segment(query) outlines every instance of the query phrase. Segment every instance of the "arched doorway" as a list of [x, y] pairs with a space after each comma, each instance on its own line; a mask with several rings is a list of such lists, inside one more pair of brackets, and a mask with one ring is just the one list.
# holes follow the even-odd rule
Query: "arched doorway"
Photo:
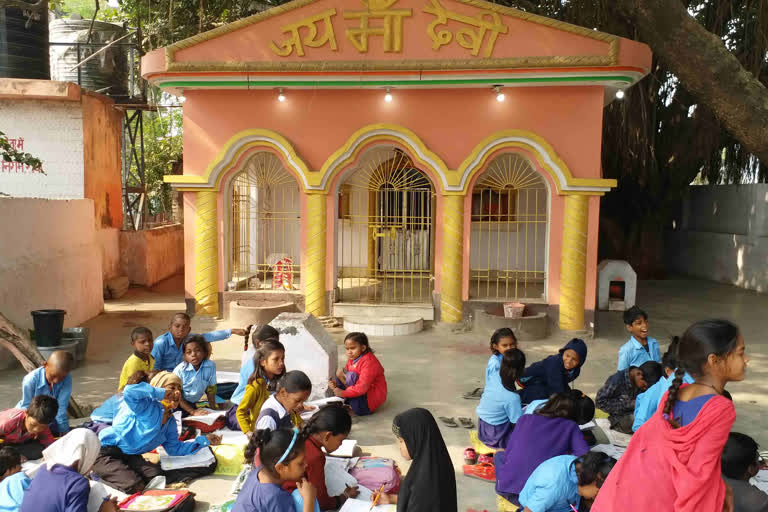
[[493, 159], [473, 187], [471, 201], [471, 219], [469, 293], [470, 299], [493, 300], [546, 300], [549, 194], [546, 181], [524, 156], [514, 153], [504, 153]]
[[229, 208], [228, 287], [243, 290], [278, 290], [291, 291], [300, 289], [301, 269], [301, 220], [299, 187], [294, 177], [285, 169], [281, 160], [271, 152], [258, 152], [248, 159], [242, 171], [232, 178], [228, 192]]
[[432, 184], [425, 174], [414, 165], [410, 157], [397, 146], [375, 146], [364, 153], [338, 188], [336, 240], [337, 244], [337, 280], [336, 301], [341, 302], [354, 302], [391, 304], [432, 302], [434, 258], [434, 228], [435, 196]]

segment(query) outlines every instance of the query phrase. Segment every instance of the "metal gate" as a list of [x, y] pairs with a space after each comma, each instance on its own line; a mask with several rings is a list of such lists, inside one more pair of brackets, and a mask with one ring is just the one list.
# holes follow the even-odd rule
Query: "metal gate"
[[342, 302], [403, 303], [431, 303], [433, 286], [434, 239], [433, 225], [434, 193], [430, 182], [423, 173], [414, 167], [409, 157], [397, 148], [375, 148], [364, 159], [359, 169], [340, 187], [339, 196], [337, 230], [338, 250], [338, 300]]
[[472, 193], [470, 251], [470, 298], [500, 300], [546, 299], [546, 258], [548, 215], [548, 190], [542, 177], [525, 158], [516, 154], [510, 153], [497, 156], [476, 183]]
[[301, 269], [300, 254], [300, 200], [298, 186], [294, 177], [285, 170], [280, 160], [273, 153], [261, 152], [250, 158], [245, 167], [232, 181], [231, 194], [230, 243], [229, 288], [259, 290], [271, 289], [298, 290], [300, 286]]

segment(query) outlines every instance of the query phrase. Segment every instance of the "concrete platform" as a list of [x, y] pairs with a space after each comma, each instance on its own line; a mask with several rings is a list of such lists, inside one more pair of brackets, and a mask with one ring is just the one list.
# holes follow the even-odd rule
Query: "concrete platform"
[[422, 318], [384, 317], [370, 317], [366, 318], [354, 317], [348, 317], [343, 320], [344, 329], [349, 332], [364, 332], [370, 336], [402, 336], [415, 334], [423, 330], [424, 323]]

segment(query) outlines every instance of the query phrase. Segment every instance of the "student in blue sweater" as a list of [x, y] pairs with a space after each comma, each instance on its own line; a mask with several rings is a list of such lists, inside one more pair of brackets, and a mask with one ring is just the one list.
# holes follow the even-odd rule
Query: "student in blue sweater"
[[508, 435], [521, 415], [522, 411], [520, 396], [516, 392], [516, 380], [521, 377], [525, 367], [525, 355], [519, 349], [513, 348], [503, 354], [500, 368], [496, 372], [486, 376], [486, 385], [479, 404], [476, 410], [478, 417], [478, 437], [486, 446], [503, 449]]
[[202, 447], [220, 444], [221, 438], [216, 435], [199, 436], [193, 441], [179, 442], [177, 426], [172, 413], [178, 406], [181, 395], [181, 381], [178, 376], [169, 372], [159, 372], [151, 382], [125, 386], [123, 393], [123, 401], [111, 426], [101, 431], [99, 435], [102, 447], [92, 471], [109, 485], [125, 493], [130, 494], [141, 491], [151, 479], [164, 474], [167, 482], [186, 481], [212, 473], [215, 469], [215, 463], [207, 468], [192, 468], [185, 470], [163, 472], [159, 465], [144, 460], [141, 455], [162, 446], [169, 455], [188, 455], [196, 452]]
[[532, 364], [525, 371], [524, 375], [519, 381], [522, 388], [519, 393], [523, 404], [528, 404], [535, 400], [548, 399], [553, 393], [559, 393], [569, 390], [569, 383], [573, 381], [579, 376], [581, 367], [585, 363], [587, 356], [587, 345], [582, 339], [573, 338], [555, 355], [549, 356], [543, 360]]
[[69, 431], [69, 424], [67, 411], [72, 390], [72, 377], [70, 373], [74, 363], [73, 355], [64, 351], [54, 351], [43, 365], [29, 373], [22, 380], [22, 400], [16, 405], [16, 409], [27, 409], [32, 399], [38, 395], [48, 395], [54, 397], [59, 405], [55, 421], [51, 426], [51, 430], [54, 435], [63, 435]]
[[[154, 344], [151, 355], [155, 360], [154, 369], [159, 371], [163, 370], [171, 372], [183, 361], [183, 351], [181, 347], [183, 342], [191, 336], [190, 331], [191, 331], [190, 318], [186, 313], [176, 313], [172, 319], [168, 331], [154, 340]], [[228, 339], [234, 334], [242, 336], [246, 336], [246, 329], [224, 329], [203, 334], [202, 337], [208, 342], [214, 342]]]
[[17, 512], [21, 505], [24, 495], [24, 493], [31, 483], [31, 479], [21, 470], [21, 455], [13, 447], [5, 446], [0, 449], [0, 512]]
[[617, 461], [613, 458], [599, 451], [592, 451], [582, 456], [564, 455], [553, 457], [540, 464], [528, 479], [519, 496], [519, 502], [522, 512], [569, 512], [587, 510], [598, 493], [600, 488]]
[[661, 364], [661, 355], [658, 343], [656, 339], [648, 336], [648, 315], [636, 305], [624, 312], [623, 318], [627, 329], [631, 336], [630, 340], [621, 347], [619, 351], [617, 371], [625, 370], [632, 366], [639, 367], [646, 361], [654, 361]]
[[216, 398], [216, 364], [210, 360], [210, 345], [201, 335], [194, 335], [185, 340], [181, 346], [184, 353], [184, 361], [177, 366], [172, 372], [182, 380], [182, 397], [180, 401], [180, 406], [185, 416], [190, 415], [206, 415], [205, 411], [196, 408], [197, 403], [205, 394], [210, 409], [217, 409]]

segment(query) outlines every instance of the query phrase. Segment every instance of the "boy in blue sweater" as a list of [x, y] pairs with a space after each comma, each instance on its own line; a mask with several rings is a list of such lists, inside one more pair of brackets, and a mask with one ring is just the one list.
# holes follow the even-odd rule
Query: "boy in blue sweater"
[[72, 390], [72, 378], [70, 374], [74, 361], [73, 355], [65, 351], [54, 351], [43, 365], [29, 373], [22, 380], [22, 398], [16, 406], [17, 409], [28, 409], [31, 401], [36, 395], [51, 395], [58, 403], [58, 410], [55, 421], [51, 425], [51, 430], [54, 435], [63, 435], [69, 431], [69, 424], [67, 412]]
[[623, 345], [619, 351], [617, 371], [621, 371], [633, 366], [638, 367], [647, 361], [654, 361], [661, 364], [661, 355], [658, 343], [656, 339], [648, 336], [648, 315], [636, 305], [624, 312], [623, 318], [627, 330], [631, 335], [630, 340]]

